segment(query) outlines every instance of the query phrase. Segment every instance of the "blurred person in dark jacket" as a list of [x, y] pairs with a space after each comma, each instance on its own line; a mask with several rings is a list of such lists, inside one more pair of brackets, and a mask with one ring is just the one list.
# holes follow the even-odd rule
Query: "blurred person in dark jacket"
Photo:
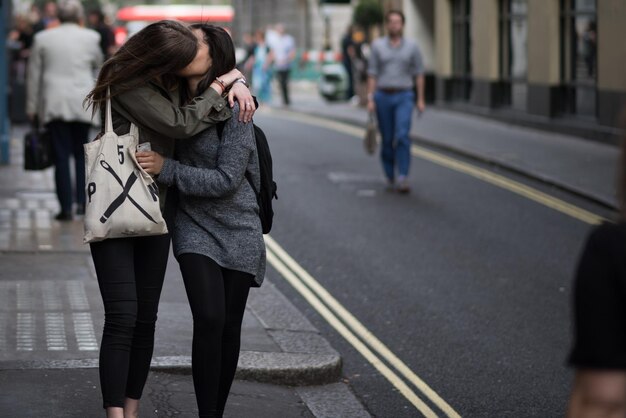
[[33, 29], [35, 33], [48, 29], [59, 26], [60, 22], [58, 16], [58, 10], [57, 3], [53, 1], [49, 1], [45, 3], [44, 8], [43, 14], [38, 22], [36, 22]]
[[88, 19], [89, 27], [100, 34], [100, 47], [105, 60], [109, 58], [113, 54], [115, 45], [115, 39], [113, 30], [107, 23], [106, 25], [104, 14], [99, 10], [91, 10], [88, 15]]
[[[52, 139], [55, 161], [55, 179], [56, 191], [61, 210], [56, 216], [56, 220], [67, 221], [72, 219], [72, 205], [74, 201], [77, 205], [76, 214], [83, 214], [85, 202], [85, 177], [83, 144], [87, 142], [92, 119], [90, 112], [83, 107], [83, 100], [95, 85], [95, 73], [104, 60], [99, 46], [100, 36], [97, 32], [79, 26], [84, 17], [82, 5], [78, 0], [64, 0], [58, 5], [60, 26], [42, 31], [35, 35], [31, 51], [27, 74], [27, 92], [26, 113], [32, 121], [37, 118], [40, 123], [46, 124]], [[69, 163], [70, 155], [74, 158], [76, 180], [73, 194]]]
[[343, 37], [341, 42], [342, 54], [342, 63], [346, 71], [348, 78], [348, 88], [346, 93], [347, 99], [351, 99], [355, 93], [354, 84], [354, 80], [353, 61], [356, 55], [356, 47], [355, 43], [353, 39], [353, 28], [351, 24], [347, 29], [347, 30]]

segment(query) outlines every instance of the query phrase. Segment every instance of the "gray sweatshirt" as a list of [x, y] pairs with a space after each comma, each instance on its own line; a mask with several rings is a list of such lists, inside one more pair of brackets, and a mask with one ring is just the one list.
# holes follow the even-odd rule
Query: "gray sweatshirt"
[[245, 175], [247, 171], [258, 191], [260, 187], [260, 173], [252, 123], [245, 124], [238, 121], [239, 106], [235, 104], [233, 116], [227, 121], [220, 140], [215, 127], [211, 127], [191, 138], [176, 142], [176, 160], [166, 159], [157, 181], [178, 188], [180, 195], [172, 236], [175, 257], [185, 253], [192, 253], [204, 255], [212, 259], [223, 268], [245, 272], [255, 276], [253, 285], [261, 286], [265, 272], [265, 248], [255, 193]]

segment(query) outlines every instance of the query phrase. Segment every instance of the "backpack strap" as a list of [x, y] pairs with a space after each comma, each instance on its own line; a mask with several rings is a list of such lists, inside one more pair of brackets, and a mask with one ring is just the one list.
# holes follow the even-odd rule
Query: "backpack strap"
[[222, 139], [224, 128], [225, 130], [226, 121], [221, 121], [216, 124], [216, 127], [219, 140], [220, 139]]

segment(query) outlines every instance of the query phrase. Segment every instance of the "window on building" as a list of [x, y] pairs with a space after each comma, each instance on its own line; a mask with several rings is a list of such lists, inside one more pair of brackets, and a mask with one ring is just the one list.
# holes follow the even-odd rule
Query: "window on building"
[[470, 32], [471, 16], [471, 0], [453, 0], [452, 43], [452, 52], [453, 82], [451, 94], [454, 99], [461, 100], [469, 100], [471, 92], [471, 74], [472, 70], [471, 65], [471, 41]]
[[566, 112], [584, 116], [595, 117], [596, 111], [597, 49], [597, 40], [598, 34], [597, 23], [596, 0], [561, 0], [562, 19], [561, 24], [562, 29], [561, 46], [561, 74], [565, 92], [564, 99], [564, 108]]
[[526, 111], [527, 93], [527, 80], [528, 58], [527, 48], [528, 28], [528, 0], [501, 0], [501, 50], [500, 59], [501, 77], [505, 86], [504, 91], [503, 104], [508, 105], [515, 109]]

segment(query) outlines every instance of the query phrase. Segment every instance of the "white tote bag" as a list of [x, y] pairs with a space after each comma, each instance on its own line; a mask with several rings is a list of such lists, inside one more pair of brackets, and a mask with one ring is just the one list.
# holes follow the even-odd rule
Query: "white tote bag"
[[84, 145], [86, 178], [86, 202], [84, 224], [84, 244], [111, 238], [159, 235], [167, 233], [167, 227], [160, 210], [158, 188], [152, 177], [143, 170], [137, 162], [135, 155], [138, 139], [138, 128], [132, 123], [129, 134], [119, 136], [113, 131], [110, 99], [107, 99], [104, 135], [99, 139]]

